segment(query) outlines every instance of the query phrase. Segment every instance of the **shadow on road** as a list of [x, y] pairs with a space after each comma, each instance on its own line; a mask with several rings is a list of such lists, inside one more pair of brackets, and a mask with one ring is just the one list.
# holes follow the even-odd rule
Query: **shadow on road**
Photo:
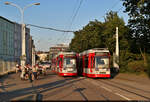
[[87, 97], [81, 92], [87, 88], [78, 88], [73, 91], [75, 91], [79, 92], [86, 102], [87, 101], [88, 101]]
[[111, 73], [111, 79], [115, 78], [119, 73], [119, 70], [115, 68], [111, 68], [110, 73], [111, 71], [110, 75]]
[[[1, 89], [5, 92], [7, 92], [6, 88], [13, 86], [17, 85], [16, 84], [7, 84], [8, 82], [4, 83], [6, 79], [10, 78], [8, 79], [14, 79], [14, 77], [7, 75], [3, 75], [5, 76], [1, 76], [0, 79], [0, 89]], [[6, 83], [7, 85], [5, 85]]]
[[[60, 80], [53, 82], [37, 86], [33, 86], [33, 83], [31, 87], [19, 89], [7, 92], [8, 93], [4, 92], [1, 92], [0, 95], [0, 101], [10, 101], [15, 98], [30, 94], [34, 94], [36, 95], [36, 99], [34, 99], [34, 100], [38, 99], [36, 100], [42, 100], [43, 97], [41, 93], [49, 91], [53, 89], [59, 88], [60, 87], [64, 87], [62, 86], [67, 85], [75, 82], [80, 80], [84, 80], [82, 79], [80, 79], [76, 78], [76, 80], [72, 80], [72, 78], [68, 78], [66, 79]], [[3, 97], [3, 96], [7, 94], [7, 97]], [[59, 90], [58, 94], [60, 92]], [[40, 92], [39, 90], [40, 88]]]

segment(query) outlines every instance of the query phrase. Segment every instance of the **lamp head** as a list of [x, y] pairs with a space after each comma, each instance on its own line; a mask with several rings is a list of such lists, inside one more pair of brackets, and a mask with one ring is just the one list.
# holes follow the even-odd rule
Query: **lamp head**
[[40, 3], [36, 3], [33, 5], [40, 5]]
[[5, 5], [10, 5], [10, 2], [5, 2]]

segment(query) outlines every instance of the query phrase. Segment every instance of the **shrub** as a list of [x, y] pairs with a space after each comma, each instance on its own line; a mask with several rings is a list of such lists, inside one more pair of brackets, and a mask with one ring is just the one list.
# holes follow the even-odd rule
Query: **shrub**
[[147, 74], [149, 77], [150, 79], [150, 55], [147, 55]]
[[[129, 51], [122, 50], [121, 49], [120, 54], [119, 58], [120, 56], [119, 60], [120, 72], [134, 72], [134, 69], [133, 71], [130, 67], [129, 69], [128, 63], [132, 62], [136, 60], [141, 60], [142, 58], [140, 54], [134, 54], [129, 52]], [[138, 67], [137, 69], [139, 69]]]
[[147, 69], [144, 65], [144, 61], [142, 60], [138, 60], [140, 61], [133, 61], [128, 63], [128, 71], [131, 72], [137, 72], [135, 73], [140, 72], [146, 72], [147, 70]]

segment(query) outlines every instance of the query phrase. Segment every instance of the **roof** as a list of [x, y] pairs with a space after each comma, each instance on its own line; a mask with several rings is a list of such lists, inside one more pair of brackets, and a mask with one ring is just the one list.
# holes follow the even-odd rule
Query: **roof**
[[9, 22], [14, 24], [15, 23], [1, 16], [0, 17], [1, 18]]
[[66, 54], [70, 55], [71, 54], [76, 55], [76, 53], [74, 52], [60, 52], [53, 57], [56, 58], [57, 57], [61, 54], [68, 55]]
[[68, 48], [69, 46], [65, 44], [58, 44], [52, 47], [50, 47], [50, 49], [57, 48]]
[[68, 54], [77, 54], [74, 52], [59, 52], [58, 55], [61, 54], [67, 55]]
[[90, 53], [100, 52], [104, 52], [109, 53], [109, 52], [108, 48], [94, 48], [92, 49], [91, 49], [84, 51], [81, 53], [79, 54], [82, 55]]

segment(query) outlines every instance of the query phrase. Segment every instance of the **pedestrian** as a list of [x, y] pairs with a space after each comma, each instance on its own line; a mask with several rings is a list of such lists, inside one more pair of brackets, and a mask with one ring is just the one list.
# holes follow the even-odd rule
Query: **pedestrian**
[[33, 80], [32, 81], [32, 76], [33, 72], [32, 74], [32, 70], [33, 69], [29, 68], [29, 81], [32, 82]]
[[37, 79], [37, 67], [35, 66], [33, 66], [32, 70], [34, 77], [34, 79]]
[[26, 80], [29, 78], [29, 66], [27, 65], [23, 68], [25, 68], [25, 75], [24, 76]]
[[37, 71], [37, 80], [39, 78], [40, 72], [38, 64], [36, 64], [35, 67]]
[[46, 76], [46, 68], [47, 67], [43, 66], [42, 71], [43, 75]]
[[21, 75], [20, 76], [21, 80], [25, 79], [25, 67], [23, 66], [21, 66]]
[[19, 72], [21, 72], [21, 65], [19, 65]]
[[16, 65], [16, 73], [18, 73], [19, 69], [19, 65], [17, 63]]

